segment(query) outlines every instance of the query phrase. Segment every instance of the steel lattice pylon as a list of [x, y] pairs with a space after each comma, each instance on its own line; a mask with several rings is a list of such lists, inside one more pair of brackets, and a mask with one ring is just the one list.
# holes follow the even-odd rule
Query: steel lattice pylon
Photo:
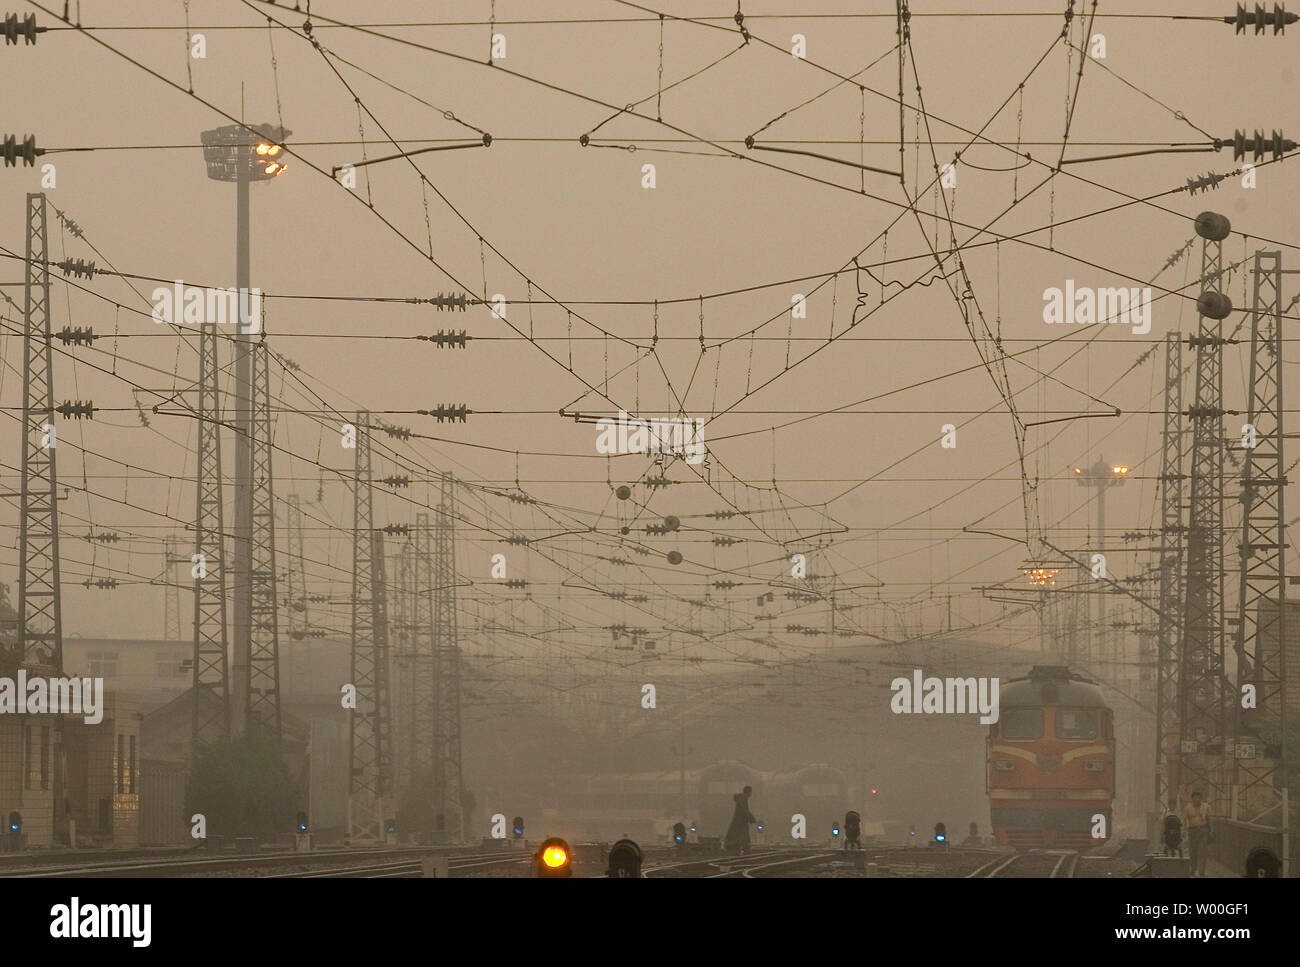
[[298, 630], [305, 632], [309, 626], [309, 615], [305, 575], [305, 558], [302, 509], [299, 495], [293, 493], [287, 497], [286, 518], [286, 528], [288, 536], [288, 559], [286, 567], [286, 587], [288, 610], [289, 633], [292, 638]]
[[1286, 529], [1284, 511], [1285, 466], [1283, 456], [1282, 268], [1280, 251], [1255, 252], [1250, 357], [1250, 395], [1245, 434], [1253, 427], [1254, 445], [1245, 447], [1241, 498], [1243, 506], [1239, 611], [1235, 646], [1238, 686], [1254, 685], [1254, 709], [1243, 709], [1240, 692], [1232, 698], [1241, 737], [1252, 737], [1255, 742], [1238, 742], [1234, 773], [1241, 818], [1249, 819], [1276, 806], [1275, 781], [1286, 777], [1285, 650]]
[[[1196, 334], [1188, 340], [1196, 351], [1194, 404], [1187, 412], [1192, 424], [1191, 481], [1186, 550], [1187, 572], [1184, 617], [1185, 621], [1179, 671], [1180, 792], [1202, 790], [1215, 815], [1227, 815], [1223, 746], [1225, 736], [1223, 640], [1224, 567], [1223, 562], [1223, 472], [1224, 466], [1222, 345], [1221, 322], [1201, 313]], [[1208, 238], [1202, 243], [1202, 294], [1222, 294], [1222, 243]]]
[[164, 593], [164, 641], [179, 641], [181, 637], [180, 600], [179, 586], [175, 582], [175, 566], [179, 557], [177, 549], [179, 545], [171, 535], [164, 538], [163, 564], [160, 579]]
[[374, 639], [376, 712], [378, 743], [378, 781], [381, 825], [381, 838], [387, 840], [388, 821], [391, 817], [392, 795], [392, 736], [389, 663], [390, 659], [385, 544], [383, 531], [375, 527], [371, 533], [373, 638]]
[[349, 774], [348, 837], [350, 841], [379, 842], [384, 838], [385, 789], [383, 739], [383, 718], [380, 705], [382, 682], [376, 627], [375, 534], [373, 522], [369, 412], [360, 410], [355, 417], [355, 442], [352, 614], [351, 641], [351, 683], [355, 691], [354, 705], [349, 714]]
[[409, 539], [404, 542], [395, 558], [395, 579], [392, 591], [394, 620], [390, 624], [390, 648], [392, 676], [390, 680], [393, 743], [392, 770], [395, 792], [406, 790], [412, 782], [412, 748], [414, 737], [412, 726], [414, 685], [412, 678], [413, 630], [414, 545]]
[[435, 715], [435, 639], [433, 609], [435, 579], [431, 545], [432, 537], [429, 513], [417, 513], [415, 529], [413, 622], [412, 689], [412, 719], [411, 768], [412, 781], [419, 782], [433, 774], [436, 724]]
[[204, 323], [200, 331], [200, 371], [198, 417], [195, 540], [195, 609], [193, 675], [193, 718], [192, 739], [194, 748], [230, 739], [230, 721], [223, 508], [222, 503], [221, 414], [218, 384], [218, 339], [215, 323]]
[[462, 804], [460, 678], [460, 651], [458, 643], [455, 588], [457, 579], [454, 532], [456, 508], [454, 477], [444, 472], [441, 476], [441, 499], [435, 532], [434, 563], [434, 668], [436, 695], [435, 710], [434, 788], [436, 813], [444, 818], [445, 828], [452, 834], [464, 839], [464, 818]]
[[25, 210], [27, 235], [25, 280], [23, 390], [23, 426], [16, 661], [19, 666], [41, 675], [62, 674], [62, 637], [58, 537], [57, 484], [55, 454], [57, 447], [54, 414], [46, 208], [44, 193], [27, 194]]
[[1181, 333], [1166, 334], [1165, 348], [1164, 422], [1161, 473], [1161, 522], [1159, 580], [1159, 616], [1157, 630], [1156, 715], [1156, 801], [1171, 812], [1177, 810], [1178, 770], [1180, 742], [1178, 719], [1178, 675], [1180, 664], [1185, 587], [1184, 574], [1184, 543], [1183, 492], [1184, 436], [1181, 424], [1183, 374]]
[[252, 506], [250, 590], [251, 638], [250, 645], [247, 718], [249, 725], [257, 720], [268, 727], [277, 740], [281, 733], [274, 497], [272, 458], [272, 422], [270, 404], [269, 351], [264, 340], [252, 345], [252, 381], [251, 460]]

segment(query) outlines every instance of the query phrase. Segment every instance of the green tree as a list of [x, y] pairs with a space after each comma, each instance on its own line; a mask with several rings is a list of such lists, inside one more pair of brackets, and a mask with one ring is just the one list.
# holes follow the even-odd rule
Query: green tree
[[200, 813], [206, 816], [208, 833], [229, 836], [249, 836], [261, 839], [271, 838], [290, 830], [297, 805], [298, 794], [290, 778], [273, 735], [263, 728], [250, 728], [244, 737], [233, 741], [210, 745], [198, 750], [186, 792], [186, 815]]

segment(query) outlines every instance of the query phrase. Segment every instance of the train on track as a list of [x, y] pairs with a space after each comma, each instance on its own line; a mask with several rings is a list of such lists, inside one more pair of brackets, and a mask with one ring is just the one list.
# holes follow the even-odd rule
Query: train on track
[[1046, 847], [1083, 849], [1102, 844], [1111, 832], [1116, 770], [1113, 717], [1096, 684], [1062, 666], [1035, 666], [1027, 677], [1001, 683], [999, 720], [988, 729], [986, 774], [993, 832], [998, 845], [1025, 849]]

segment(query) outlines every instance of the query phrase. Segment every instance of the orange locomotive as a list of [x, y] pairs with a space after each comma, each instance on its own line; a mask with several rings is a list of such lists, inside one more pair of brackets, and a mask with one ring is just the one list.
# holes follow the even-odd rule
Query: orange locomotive
[[[1115, 788], [1115, 744], [1111, 711], [1103, 701], [1098, 685], [1059, 666], [1035, 666], [1028, 677], [1007, 681], [1001, 685], [999, 720], [991, 726], [987, 743], [987, 783], [994, 834], [998, 845], [1020, 848], [1050, 847], [1084, 849], [1101, 844], [1111, 834], [1112, 804]], [[1104, 836], [1093, 837], [1096, 815], [1105, 816]]]

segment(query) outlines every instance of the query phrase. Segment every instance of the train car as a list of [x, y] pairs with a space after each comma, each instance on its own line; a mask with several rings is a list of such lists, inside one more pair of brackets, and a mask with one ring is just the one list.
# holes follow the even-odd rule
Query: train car
[[1049, 847], [1084, 849], [1101, 844], [1105, 838], [1093, 836], [1096, 815], [1104, 815], [1106, 838], [1111, 834], [1116, 768], [1112, 714], [1096, 684], [1061, 666], [1035, 666], [1027, 677], [1001, 683], [999, 720], [989, 727], [986, 776], [994, 835], [998, 844], [1023, 849]]
[[724, 760], [705, 768], [699, 774], [696, 800], [699, 835], [709, 837], [724, 837], [729, 826], [735, 809], [734, 795], [742, 791], [745, 786], [751, 786], [753, 791], [750, 803], [751, 812], [762, 819], [763, 797], [763, 775], [738, 761]]
[[[843, 772], [827, 764], [821, 763], [766, 775], [762, 810], [754, 813], [766, 823], [766, 843], [790, 842], [817, 843], [832, 840], [832, 828], [843, 824], [846, 813], [850, 809], [847, 780]], [[793, 840], [793, 815], [804, 815], [806, 839]]]
[[607, 841], [627, 837], [651, 843], [666, 838], [672, 823], [684, 819], [682, 789], [693, 789], [698, 774], [667, 771], [642, 773], [610, 773], [576, 776], [541, 809], [542, 823], [547, 832], [580, 840]]

